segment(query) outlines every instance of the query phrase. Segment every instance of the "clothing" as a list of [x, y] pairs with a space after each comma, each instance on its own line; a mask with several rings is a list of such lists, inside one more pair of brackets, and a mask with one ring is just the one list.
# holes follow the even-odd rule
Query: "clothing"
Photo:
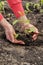
[[[22, 0], [7, 0], [7, 1], [11, 8], [17, 19], [18, 18], [22, 16], [25, 15], [24, 10], [22, 4]], [[3, 18], [1, 16], [3, 15], [0, 15], [0, 18]]]
[[0, 22], [3, 18], [3, 16], [0, 12]]
[[[7, 0], [12, 10], [17, 18], [23, 15], [24, 15], [24, 10], [22, 4], [22, 0]], [[20, 12], [20, 13], [19, 14], [19, 12]]]

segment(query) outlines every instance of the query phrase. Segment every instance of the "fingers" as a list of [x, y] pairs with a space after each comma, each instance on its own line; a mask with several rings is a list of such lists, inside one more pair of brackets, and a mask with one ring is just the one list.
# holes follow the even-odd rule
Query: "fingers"
[[23, 41], [14, 39], [14, 43], [23, 44], [25, 44]]
[[6, 35], [7, 39], [13, 43], [20, 44], [26, 44], [24, 42], [20, 40], [16, 40], [13, 35], [13, 34], [8, 32], [7, 34], [6, 32]]
[[13, 43], [14, 42], [14, 38], [12, 34], [8, 33], [6, 33], [6, 38]]
[[35, 33], [32, 37], [33, 40], [36, 40], [38, 35], [36, 34]]
[[33, 37], [32, 35], [33, 40], [36, 40], [38, 36], [39, 33], [37, 28], [35, 28], [35, 31]]

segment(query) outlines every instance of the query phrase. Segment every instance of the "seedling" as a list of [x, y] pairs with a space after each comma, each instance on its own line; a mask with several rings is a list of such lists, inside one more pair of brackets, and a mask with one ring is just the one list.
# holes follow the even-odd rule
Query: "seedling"
[[37, 9], [40, 9], [40, 4], [38, 3], [36, 4], [34, 4], [34, 9], [37, 5]]
[[[25, 32], [23, 33], [27, 34], [31, 33], [35, 31], [34, 27], [32, 27], [23, 31]], [[18, 21], [19, 23], [19, 20], [15, 20], [13, 23], [14, 26]], [[24, 23], [29, 24], [30, 22], [30, 20], [28, 20]], [[15, 35], [16, 39], [19, 35], [17, 35], [19, 34]], [[23, 15], [21, 14], [23, 13], [19, 12], [20, 15]]]
[[18, 21], [19, 20], [14, 20], [13, 23], [14, 26]]
[[25, 12], [26, 14], [30, 12], [32, 12], [29, 7], [30, 7], [32, 3], [29, 2], [25, 4], [27, 5], [25, 6], [26, 8]]
[[14, 38], [18, 38], [19, 34], [17, 34], [15, 35], [14, 33]]
[[2, 0], [0, 3], [0, 11], [1, 13], [4, 9], [4, 5], [3, 7], [4, 3]]
[[40, 0], [40, 5], [43, 6], [43, 0]]
[[32, 27], [26, 30], [25, 31], [26, 35], [27, 34], [34, 32], [35, 32], [35, 31], [34, 27]]

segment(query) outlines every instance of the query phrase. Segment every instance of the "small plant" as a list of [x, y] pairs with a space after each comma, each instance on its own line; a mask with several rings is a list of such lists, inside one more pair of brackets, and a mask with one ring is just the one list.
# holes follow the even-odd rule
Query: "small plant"
[[[35, 31], [34, 27], [32, 27], [23, 31], [25, 32], [23, 33], [27, 34], [31, 33]], [[19, 23], [19, 20], [15, 20], [13, 23], [14, 26], [18, 21]], [[30, 20], [28, 20], [24, 23], [29, 24], [30, 22]], [[16, 38], [20, 35], [18, 34], [14, 35], [14, 37]], [[22, 13], [19, 14], [22, 15]]]
[[2, 0], [0, 3], [0, 11], [1, 13], [4, 9], [4, 5], [3, 7], [4, 3]]
[[40, 5], [43, 6], [43, 0], [40, 0]]
[[32, 3], [31, 2], [27, 2], [29, 3], [26, 3], [25, 8], [26, 8], [25, 12], [26, 14], [30, 12], [32, 12], [30, 8], [28, 7], [30, 7]]
[[14, 38], [18, 38], [19, 34], [17, 34], [15, 35], [14, 33]]
[[26, 35], [27, 34], [34, 32], [35, 32], [35, 31], [34, 27], [32, 27], [26, 30], [25, 31]]
[[34, 8], [37, 7], [37, 9], [40, 9], [40, 4], [38, 3], [36, 4], [34, 4]]
[[13, 23], [14, 26], [18, 21], [19, 20], [14, 20]]

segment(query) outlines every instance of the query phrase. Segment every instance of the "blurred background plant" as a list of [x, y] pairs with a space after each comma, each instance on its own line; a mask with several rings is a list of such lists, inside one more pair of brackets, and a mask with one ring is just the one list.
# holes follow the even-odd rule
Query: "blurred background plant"
[[32, 12], [39, 13], [43, 13], [43, 0], [39, 0], [39, 2], [35, 3], [31, 2], [27, 2], [25, 6], [25, 12], [26, 14], [31, 12], [34, 13]]
[[3, 12], [4, 10], [4, 1], [0, 0], [0, 12]]

